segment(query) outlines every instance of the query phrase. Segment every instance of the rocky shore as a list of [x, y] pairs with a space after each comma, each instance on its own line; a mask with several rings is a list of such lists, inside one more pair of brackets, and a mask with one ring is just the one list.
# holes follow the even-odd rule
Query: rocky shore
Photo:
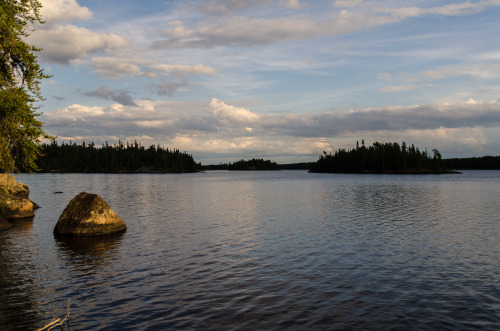
[[31, 218], [34, 217], [34, 210], [38, 208], [38, 205], [29, 199], [29, 189], [27, 185], [17, 182], [13, 176], [6, 174], [0, 174], [0, 230], [10, 229], [14, 225], [10, 221], [17, 219]]

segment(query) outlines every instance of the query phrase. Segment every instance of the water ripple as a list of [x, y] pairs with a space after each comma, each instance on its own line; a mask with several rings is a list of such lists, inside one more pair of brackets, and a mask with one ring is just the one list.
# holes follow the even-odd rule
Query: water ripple
[[[493, 172], [487, 176], [472, 172], [461, 177], [445, 176], [365, 176], [314, 174], [285, 171], [277, 173], [248, 173], [216, 172], [178, 176], [162, 175], [21, 175], [17, 179], [30, 185], [32, 199], [42, 205], [33, 222], [20, 222], [12, 231], [0, 233], [0, 326], [4, 329], [35, 329], [56, 315], [64, 315], [68, 297], [71, 301], [71, 328], [101, 330], [213, 329], [236, 330], [328, 329], [411, 330], [433, 329], [458, 330], [480, 329], [491, 330], [500, 328], [499, 221], [500, 174]], [[55, 240], [51, 231], [65, 204], [81, 191], [95, 192], [102, 195], [128, 225], [127, 232], [117, 237], [93, 240]], [[63, 190], [56, 200], [45, 193]]]

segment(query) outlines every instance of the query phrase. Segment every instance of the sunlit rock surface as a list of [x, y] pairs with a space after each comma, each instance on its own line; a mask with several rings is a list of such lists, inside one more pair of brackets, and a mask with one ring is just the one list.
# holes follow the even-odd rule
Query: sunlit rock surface
[[0, 216], [6, 219], [17, 219], [34, 217], [34, 211], [38, 206], [29, 200], [29, 191], [28, 186], [22, 183], [18, 183], [13, 176], [6, 174], [0, 174]]
[[99, 195], [82, 192], [72, 199], [60, 216], [54, 230], [54, 235], [90, 236], [110, 234], [125, 231], [127, 226], [122, 220]]

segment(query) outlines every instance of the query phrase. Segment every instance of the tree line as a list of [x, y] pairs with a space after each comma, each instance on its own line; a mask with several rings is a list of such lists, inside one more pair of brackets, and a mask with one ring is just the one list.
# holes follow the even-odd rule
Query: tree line
[[69, 144], [63, 143], [59, 145], [56, 140], [49, 144], [43, 144], [41, 153], [37, 161], [37, 165], [41, 172], [95, 173], [139, 173], [144, 172], [175, 173], [196, 172], [201, 170], [201, 164], [195, 162], [192, 156], [177, 149], [165, 149], [159, 146], [151, 145], [148, 149], [136, 142], [132, 144], [119, 142], [118, 144], [110, 145], [107, 142], [98, 148], [93, 142], [88, 143], [84, 142], [80, 145], [70, 142]]
[[268, 160], [253, 158], [254, 159], [246, 160], [242, 159], [233, 163], [221, 163], [217, 165], [212, 165], [204, 166], [204, 170], [227, 170], [238, 171], [261, 170], [281, 170], [280, 166], [276, 162]]
[[482, 157], [458, 158], [444, 159], [444, 162], [447, 167], [451, 169], [472, 170], [500, 170], [500, 156], [484, 156]]
[[312, 165], [310, 172], [345, 173], [443, 173], [448, 171], [440, 153], [436, 148], [430, 156], [426, 150], [422, 151], [413, 145], [408, 146], [404, 141], [400, 144], [395, 142], [385, 143], [374, 142], [371, 146], [366, 147], [363, 139], [361, 146], [358, 141], [355, 148], [351, 150], [340, 149], [333, 154], [324, 152], [320, 157], [318, 161]]

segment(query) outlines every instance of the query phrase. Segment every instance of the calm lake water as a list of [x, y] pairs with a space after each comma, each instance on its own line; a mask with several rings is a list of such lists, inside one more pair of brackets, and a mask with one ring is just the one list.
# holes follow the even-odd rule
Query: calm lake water
[[[70, 330], [155, 330], [159, 329], [234, 330], [367, 330], [496, 330], [500, 329], [500, 171], [467, 171], [460, 175], [368, 175], [310, 174], [304, 171], [254, 172], [211, 171], [206, 173], [175, 175], [41, 174], [16, 176], [17, 180], [29, 185], [32, 199], [41, 206], [33, 221], [18, 221], [14, 229], [0, 233], [0, 330], [29, 330], [44, 326], [54, 317], [64, 317], [69, 298], [71, 306]], [[52, 233], [57, 219], [69, 201], [81, 191], [100, 194], [129, 226], [127, 232], [121, 235], [97, 239], [55, 239]]]

